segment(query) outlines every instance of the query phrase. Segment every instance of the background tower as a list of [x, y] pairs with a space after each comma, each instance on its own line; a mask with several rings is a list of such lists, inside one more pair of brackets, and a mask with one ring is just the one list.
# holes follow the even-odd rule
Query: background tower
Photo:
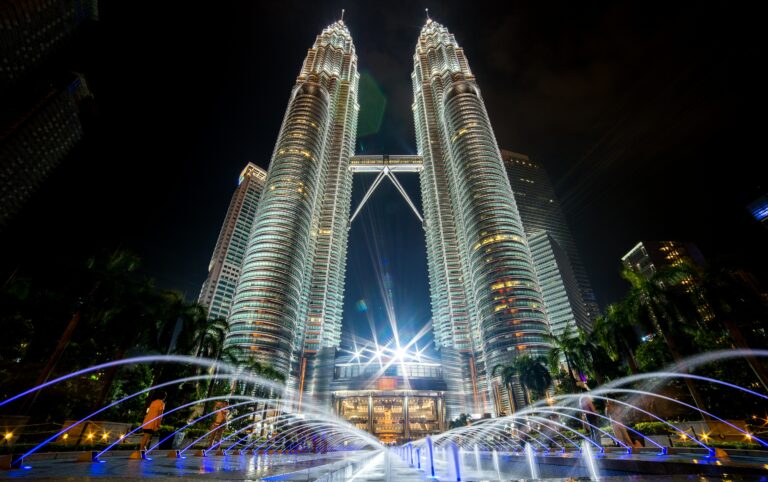
[[228, 316], [239, 277], [245, 251], [253, 224], [259, 199], [263, 190], [267, 172], [252, 163], [248, 163], [240, 175], [238, 185], [233, 195], [208, 268], [208, 275], [202, 287], [198, 302], [208, 308], [209, 320]]
[[578, 326], [583, 329], [588, 329], [578, 323], [586, 318], [577, 280], [566, 253], [555, 239], [547, 231], [539, 231], [528, 236], [529, 243], [538, 281], [540, 286], [547, 311], [547, 317], [551, 333], [556, 336], [561, 337], [568, 330], [567, 337], [575, 336], [574, 328]]
[[[549, 347], [545, 340], [548, 330], [544, 309], [524, 231], [493, 131], [480, 92], [463, 51], [449, 30], [429, 18], [420, 33], [416, 49], [413, 75], [414, 113], [418, 151], [423, 156], [422, 193], [426, 222], [427, 249], [436, 341], [443, 350], [456, 351], [461, 360], [463, 392], [470, 395], [463, 400], [448, 401], [450, 413], [463, 403], [486, 412], [505, 412], [511, 410], [509, 399], [490, 378], [493, 367], [511, 362], [516, 354], [543, 354]], [[449, 390], [457, 382], [448, 380]]]
[[533, 161], [526, 155], [502, 149], [501, 153], [505, 168], [513, 191], [525, 232], [530, 238], [533, 234], [545, 232], [562, 248], [567, 259], [560, 262], [569, 264], [578, 285], [578, 293], [574, 293], [569, 299], [573, 305], [571, 309], [575, 317], [575, 324], [585, 330], [590, 331], [599, 310], [598, 305], [575, 242], [564, 216], [559, 202], [546, 170], [538, 163]]

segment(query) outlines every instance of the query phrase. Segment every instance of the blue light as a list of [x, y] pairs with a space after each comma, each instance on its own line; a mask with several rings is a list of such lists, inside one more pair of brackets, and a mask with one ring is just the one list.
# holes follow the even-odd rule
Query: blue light
[[768, 219], [768, 196], [762, 196], [755, 201], [749, 204], [748, 207], [749, 210], [752, 214], [755, 219], [761, 222]]

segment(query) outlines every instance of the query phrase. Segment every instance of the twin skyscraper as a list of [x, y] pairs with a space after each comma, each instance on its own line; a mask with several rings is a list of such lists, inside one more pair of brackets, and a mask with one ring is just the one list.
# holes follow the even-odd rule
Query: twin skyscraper
[[[428, 18], [417, 40], [411, 77], [418, 156], [409, 156], [409, 163], [419, 168], [435, 342], [445, 367], [447, 417], [451, 418], [463, 413], [496, 413], [509, 410], [515, 396], [493, 380], [493, 367], [506, 364], [518, 354], [543, 355], [548, 349], [549, 326], [528, 242], [481, 93], [461, 47], [447, 28]], [[358, 62], [352, 37], [343, 19], [324, 29], [308, 52], [292, 91], [266, 177], [258, 176], [263, 188], [247, 239], [228, 316], [229, 333], [225, 344], [242, 348], [243, 358], [268, 364], [288, 376], [289, 397], [326, 399], [329, 379], [323, 367], [332, 366], [334, 354], [341, 342], [344, 285], [358, 111]], [[381, 156], [376, 168], [389, 169], [397, 156]]]

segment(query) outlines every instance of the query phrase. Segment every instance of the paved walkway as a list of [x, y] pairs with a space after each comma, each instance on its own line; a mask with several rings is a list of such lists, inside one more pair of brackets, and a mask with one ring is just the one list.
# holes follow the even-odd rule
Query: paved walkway
[[420, 482], [425, 480], [424, 474], [415, 468], [409, 466], [394, 454], [388, 451], [380, 451], [358, 456], [353, 460], [345, 460], [312, 469], [268, 478], [268, 480], [291, 480], [295, 481], [316, 480], [323, 482]]
[[[33, 458], [27, 462], [32, 468], [25, 470], [0, 471], [0, 479], [16, 478], [29, 480], [57, 482], [81, 480], [100, 481], [135, 481], [146, 479], [165, 482], [200, 479], [210, 482], [240, 480], [344, 482], [422, 482], [428, 480], [425, 472], [410, 466], [392, 451], [358, 451], [321, 454], [293, 454], [199, 457], [191, 455], [184, 459], [168, 458], [159, 453], [150, 461], [130, 460], [127, 453], [115, 452], [106, 457], [104, 463], [76, 462], [74, 453], [62, 454], [60, 459]], [[735, 474], [748, 478], [768, 478], [768, 460], [758, 459], [722, 461], [701, 459], [698, 455], [682, 454], [664, 456], [649, 453], [645, 454], [598, 456], [596, 460], [602, 481], [619, 480], [670, 480], [689, 481], [692, 474], [714, 477], [710, 479], [703, 477], [699, 480], [722, 480], [724, 473]], [[506, 453], [493, 458], [489, 453], [475, 454], [466, 451], [461, 458], [461, 478], [466, 481], [487, 480], [511, 480], [528, 479], [531, 474], [527, 459], [523, 456]], [[578, 453], [569, 453], [564, 455], [535, 457], [539, 477], [561, 480], [590, 477]], [[440, 452], [435, 460], [437, 480], [445, 481], [456, 480], [455, 463]]]
[[0, 479], [13, 478], [46, 481], [80, 480], [84, 478], [91, 480], [113, 480], [117, 478], [123, 481], [146, 479], [164, 480], [199, 479], [210, 481], [255, 480], [272, 477], [288, 473], [297, 475], [296, 480], [313, 480], [340, 464], [345, 464], [344, 459], [348, 457], [360, 458], [363, 454], [340, 453], [318, 454], [254, 455], [242, 456], [237, 455], [200, 457], [191, 455], [184, 459], [169, 458], [160, 453], [148, 461], [129, 459], [128, 453], [106, 456], [103, 463], [77, 462], [71, 457], [56, 459], [34, 459], [27, 461], [30, 469], [20, 469], [0, 472]]

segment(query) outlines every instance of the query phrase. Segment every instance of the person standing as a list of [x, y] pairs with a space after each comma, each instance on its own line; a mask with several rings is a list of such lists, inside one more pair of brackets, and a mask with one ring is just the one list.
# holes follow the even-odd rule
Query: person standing
[[605, 415], [609, 417], [614, 435], [619, 441], [629, 447], [638, 447], [639, 444], [635, 443], [630, 436], [622, 420], [622, 407], [618, 404], [611, 400], [607, 400], [605, 406]]
[[153, 400], [147, 409], [146, 415], [142, 424], [143, 432], [143, 436], [139, 446], [139, 451], [144, 452], [150, 440], [159, 430], [165, 407], [165, 402], [167, 395], [165, 392], [158, 392]]
[[597, 414], [597, 410], [591, 398], [588, 393], [588, 389], [585, 389], [579, 400], [580, 407], [582, 411], [582, 417], [585, 423], [584, 424], [585, 429], [589, 435], [589, 438], [599, 445], [600, 445], [601, 440], [598, 429], [599, 418]]
[[218, 401], [214, 406], [215, 415], [213, 423], [211, 427], [212, 431], [209, 436], [207, 445], [209, 450], [221, 440], [223, 433], [225, 424], [226, 424], [229, 414], [228, 405], [229, 407], [228, 401]]

